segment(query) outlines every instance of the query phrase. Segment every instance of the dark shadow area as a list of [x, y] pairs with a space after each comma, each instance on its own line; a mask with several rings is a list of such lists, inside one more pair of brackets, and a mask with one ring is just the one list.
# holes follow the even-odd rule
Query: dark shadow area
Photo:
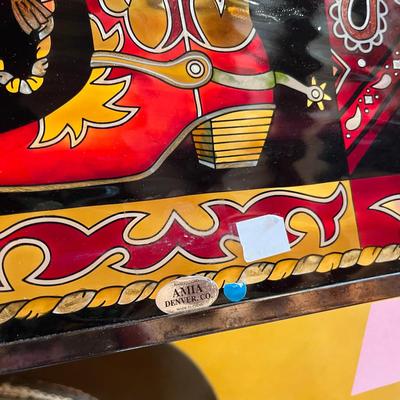
[[17, 382], [32, 381], [43, 381], [65, 385], [81, 390], [101, 400], [130, 400], [134, 399], [157, 400], [215, 400], [216, 397], [210, 385], [201, 372], [187, 356], [171, 345], [163, 345], [116, 354], [67, 364], [39, 369], [15, 375], [2, 377], [1, 381], [17, 379]]

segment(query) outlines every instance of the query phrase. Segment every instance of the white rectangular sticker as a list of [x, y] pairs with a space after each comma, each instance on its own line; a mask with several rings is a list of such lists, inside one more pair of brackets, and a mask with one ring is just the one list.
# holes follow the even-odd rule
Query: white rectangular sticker
[[242, 221], [236, 223], [240, 242], [243, 248], [244, 258], [246, 262], [251, 262], [282, 253], [290, 251], [290, 246], [283, 218], [275, 215], [266, 215], [255, 218]]

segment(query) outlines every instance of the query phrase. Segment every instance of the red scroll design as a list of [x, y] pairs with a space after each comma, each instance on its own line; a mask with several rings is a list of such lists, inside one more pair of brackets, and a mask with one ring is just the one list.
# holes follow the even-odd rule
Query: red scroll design
[[[340, 233], [340, 220], [348, 206], [347, 192], [340, 182], [331, 195], [327, 197], [318, 197], [287, 190], [276, 190], [256, 195], [245, 204], [241, 205], [231, 200], [219, 199], [208, 201], [200, 205], [210, 222], [210, 229], [200, 230], [192, 226], [175, 211], [172, 212], [160, 231], [151, 237], [136, 239], [135, 231], [142, 221], [153, 216], [140, 212], [121, 212], [114, 214], [90, 227], [85, 226], [79, 222], [65, 217], [47, 216], [26, 219], [4, 230], [0, 235], [0, 257], [2, 290], [11, 290], [4, 272], [4, 258], [14, 247], [25, 245], [37, 246], [43, 252], [43, 260], [37, 268], [25, 281], [37, 285], [56, 285], [72, 281], [86, 275], [112, 256], [120, 255], [119, 259], [108, 267], [130, 274], [144, 274], [160, 268], [178, 254], [193, 262], [203, 264], [214, 264], [228, 262], [236, 258], [225, 245], [228, 240], [238, 241], [235, 222], [267, 214], [281, 215], [285, 220], [289, 238], [292, 248], [301, 241], [310, 229], [318, 228], [320, 235], [320, 248], [334, 243]], [[304, 226], [304, 232], [297, 231], [291, 227], [291, 219], [298, 214], [307, 214], [315, 221], [315, 226]]]

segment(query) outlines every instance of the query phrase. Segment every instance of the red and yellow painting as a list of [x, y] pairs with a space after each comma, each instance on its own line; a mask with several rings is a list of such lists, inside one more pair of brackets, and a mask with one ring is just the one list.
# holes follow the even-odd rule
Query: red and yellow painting
[[[398, 142], [400, 67], [399, 26], [400, 4], [396, 1], [370, 0], [362, 4], [336, 0], [295, 5], [292, 0], [250, 2], [246, 0], [71, 0], [1, 0], [0, 34], [6, 42], [0, 52], [0, 186], [0, 321], [35, 318], [48, 313], [65, 314], [87, 309], [128, 304], [154, 298], [162, 285], [180, 276], [201, 274], [215, 280], [220, 287], [226, 282], [244, 281], [251, 284], [276, 281], [307, 274], [325, 275], [341, 269], [364, 269], [400, 259], [400, 192]], [[284, 219], [291, 251], [251, 263], [245, 262], [235, 223], [270, 213]]]

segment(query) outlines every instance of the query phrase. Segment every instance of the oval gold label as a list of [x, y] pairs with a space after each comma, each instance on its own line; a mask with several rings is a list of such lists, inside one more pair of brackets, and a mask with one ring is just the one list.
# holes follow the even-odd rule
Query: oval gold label
[[219, 291], [217, 284], [215, 282], [208, 278], [197, 276], [189, 276], [180, 278], [179, 278], [165, 285], [158, 293], [156, 297], [156, 306], [162, 311], [169, 314], [188, 311], [208, 307], [212, 305], [218, 297]]

